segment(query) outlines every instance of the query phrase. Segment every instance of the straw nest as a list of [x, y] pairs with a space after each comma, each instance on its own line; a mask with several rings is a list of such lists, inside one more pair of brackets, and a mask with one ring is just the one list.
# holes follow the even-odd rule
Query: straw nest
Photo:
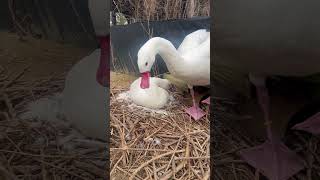
[[[182, 95], [173, 90], [170, 93], [173, 97], [168, 106], [161, 110], [154, 111], [133, 105], [128, 99], [123, 96], [129, 88], [130, 82], [135, 79], [127, 75], [112, 73], [111, 78], [110, 122], [111, 140], [110, 145], [111, 179], [171, 179], [175, 178], [182, 179], [209, 179], [210, 171], [209, 148], [210, 144], [209, 125], [210, 114], [201, 120], [197, 121], [191, 120], [189, 116], [185, 114], [183, 110], [186, 106], [182, 103], [184, 100]], [[128, 83], [119, 83], [124, 81]]]
[[0, 149], [1, 159], [0, 170], [2, 175], [8, 179], [45, 179], [49, 178], [66, 179], [74, 178], [79, 179], [96, 179], [105, 177], [105, 163], [107, 159], [106, 155], [104, 154], [106, 145], [105, 143], [89, 139], [82, 136], [73, 128], [72, 128], [68, 122], [62, 120], [43, 121], [35, 119], [19, 119], [19, 115], [23, 110], [24, 105], [32, 101], [32, 97], [36, 99], [45, 94], [50, 94], [60, 91], [63, 84], [63, 77], [54, 77], [46, 79], [40, 79], [33, 82], [14, 81], [14, 79], [7, 81], [2, 81], [1, 86], [3, 94], [1, 95], [0, 124], [1, 131], [0, 138]]
[[[20, 119], [20, 114], [25, 111], [25, 105], [34, 100], [62, 91], [64, 82], [66, 63], [70, 63], [79, 60], [78, 57], [74, 57], [74, 53], [79, 50], [79, 57], [84, 49], [79, 49], [61, 46], [53, 43], [45, 42], [30, 39], [26, 42], [20, 42], [15, 35], [6, 34], [0, 37], [7, 38], [6, 44], [0, 44], [0, 55], [2, 60], [0, 64], [0, 174], [0, 179], [36, 179], [103, 179], [106, 175], [105, 165], [108, 157], [105, 154], [106, 143], [86, 138], [80, 134], [66, 121], [62, 118], [58, 118], [54, 120], [44, 121], [36, 119]], [[45, 67], [49, 67], [47, 71], [53, 71], [58, 72], [58, 75], [48, 75]], [[14, 44], [18, 44], [17, 48]]]

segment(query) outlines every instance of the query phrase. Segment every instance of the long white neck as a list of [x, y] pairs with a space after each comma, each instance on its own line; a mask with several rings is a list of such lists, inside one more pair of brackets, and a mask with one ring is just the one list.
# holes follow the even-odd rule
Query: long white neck
[[173, 73], [178, 70], [177, 69], [176, 67], [180, 66], [180, 64], [183, 64], [184, 60], [180, 55], [176, 49], [171, 42], [163, 38], [157, 37], [150, 39], [148, 43], [149, 46], [152, 54], [153, 52], [155, 57], [158, 53], [160, 55], [166, 64], [168, 69], [171, 73]]

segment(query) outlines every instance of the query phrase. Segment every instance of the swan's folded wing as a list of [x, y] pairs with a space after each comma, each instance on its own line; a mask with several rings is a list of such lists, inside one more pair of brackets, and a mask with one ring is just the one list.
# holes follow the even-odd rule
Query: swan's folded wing
[[170, 83], [167, 79], [163, 79], [154, 77], [150, 79], [154, 82], [152, 83], [154, 83], [161, 88], [165, 89], [166, 90], [170, 89], [169, 88]]
[[182, 54], [182, 56], [187, 57], [194, 57], [191, 59], [196, 58], [210, 58], [210, 37], [208, 38], [203, 42], [196, 47], [193, 48], [188, 50], [188, 51]]
[[208, 32], [204, 29], [200, 29], [186, 36], [182, 43], [180, 45], [178, 49], [178, 52], [181, 54], [183, 54], [195, 48], [204, 42], [208, 39], [210, 39], [210, 32]]

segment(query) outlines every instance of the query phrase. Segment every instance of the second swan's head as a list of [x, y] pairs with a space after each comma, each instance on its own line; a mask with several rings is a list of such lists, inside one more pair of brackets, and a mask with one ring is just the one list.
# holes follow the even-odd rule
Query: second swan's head
[[149, 39], [139, 50], [137, 56], [137, 62], [140, 73], [149, 72], [150, 72], [153, 65], [155, 61], [155, 58], [156, 56], [159, 43], [157, 42], [159, 42], [161, 38], [157, 37], [156, 37]]
[[140, 87], [144, 89], [149, 88], [149, 84], [150, 72], [153, 65], [155, 61], [155, 57], [157, 53], [156, 50], [156, 41], [159, 39], [156, 37], [149, 40], [142, 46], [138, 52], [137, 59], [138, 57], [137, 61], [138, 67], [142, 77]]

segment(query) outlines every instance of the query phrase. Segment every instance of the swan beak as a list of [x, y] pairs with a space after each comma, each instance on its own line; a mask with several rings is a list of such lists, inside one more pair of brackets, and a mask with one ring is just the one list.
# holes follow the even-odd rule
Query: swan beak
[[141, 79], [140, 87], [143, 89], [149, 88], [150, 84], [149, 85], [150, 79], [150, 72], [143, 72], [145, 73], [141, 73], [142, 78]]

